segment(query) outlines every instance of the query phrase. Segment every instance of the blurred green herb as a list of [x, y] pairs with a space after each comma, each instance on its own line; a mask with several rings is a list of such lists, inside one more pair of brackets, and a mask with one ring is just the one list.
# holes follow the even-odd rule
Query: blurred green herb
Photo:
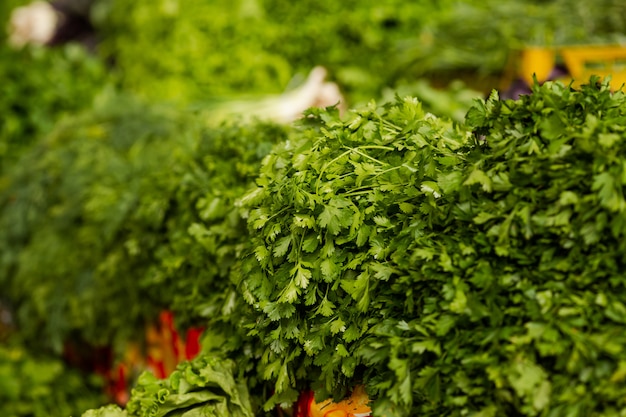
[[97, 375], [84, 375], [78, 371], [70, 369], [59, 358], [47, 356], [31, 356], [24, 346], [12, 342], [0, 345], [0, 401], [2, 405], [2, 414], [8, 417], [38, 417], [79, 415], [85, 409], [99, 406], [105, 402], [105, 397], [102, 390], [103, 382]]

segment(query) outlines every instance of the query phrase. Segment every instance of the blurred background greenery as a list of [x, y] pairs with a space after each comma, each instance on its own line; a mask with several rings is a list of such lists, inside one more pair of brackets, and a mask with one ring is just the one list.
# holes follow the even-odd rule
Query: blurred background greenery
[[[381, 97], [384, 90], [410, 87], [422, 79], [440, 88], [459, 78], [468, 87], [483, 93], [497, 87], [511, 52], [525, 45], [554, 45], [622, 42], [626, 31], [626, 4], [618, 0], [600, 0], [593, 2], [566, 0], [429, 0], [416, 2], [359, 0], [335, 1], [304, 0], [295, 2], [268, 0], [209, 1], [203, 0], [94, 0], [89, 14], [100, 41], [94, 57], [70, 45], [48, 50], [38, 48], [10, 49], [6, 44], [6, 30], [0, 34], [0, 77], [3, 81], [0, 105], [3, 117], [0, 133], [0, 158], [10, 160], [21, 147], [49, 129], [62, 116], [88, 107], [91, 98], [108, 83], [149, 100], [169, 101], [182, 105], [214, 102], [227, 98], [284, 92], [301, 82], [314, 65], [327, 67], [332, 80], [338, 83], [350, 107]], [[6, 29], [11, 11], [17, 6], [28, 4], [27, 0], [4, 0], [0, 6], [0, 23]]]

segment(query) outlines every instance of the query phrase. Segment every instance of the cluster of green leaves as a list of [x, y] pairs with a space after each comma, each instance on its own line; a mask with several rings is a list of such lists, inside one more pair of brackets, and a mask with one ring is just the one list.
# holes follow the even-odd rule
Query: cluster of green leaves
[[68, 369], [62, 361], [54, 357], [40, 357], [31, 356], [23, 346], [12, 343], [0, 346], [0, 400], [3, 415], [9, 417], [38, 417], [79, 415], [85, 409], [99, 406], [105, 402], [105, 397], [102, 391], [102, 381], [95, 375], [87, 376], [75, 370]]
[[402, 235], [407, 242], [417, 238], [431, 239], [437, 232], [436, 226], [446, 217], [449, 204], [444, 196], [463, 164], [463, 150], [470, 136], [450, 122], [425, 112], [417, 100], [408, 98], [385, 105], [381, 110], [373, 106], [356, 113], [351, 120], [341, 121], [335, 113], [314, 113], [308, 121], [319, 126], [305, 131], [300, 138], [277, 147], [264, 161], [256, 188], [242, 198], [239, 204], [245, 209], [250, 229], [250, 251], [242, 260], [241, 292], [258, 313], [249, 322], [250, 333], [261, 340], [266, 347], [262, 360], [264, 376], [276, 380], [276, 401], [287, 401], [310, 383], [321, 397], [330, 393], [341, 398], [351, 383], [378, 373], [377, 367], [366, 367], [364, 357], [358, 353], [372, 326], [388, 316], [405, 317], [417, 313], [415, 304], [422, 295], [418, 290], [395, 292], [399, 283], [417, 280], [406, 271], [407, 245], [391, 245]]
[[0, 195], [2, 266], [0, 276], [4, 295], [15, 304], [17, 325], [23, 337], [59, 351], [68, 334], [98, 344], [142, 338], [142, 324], [156, 317], [159, 309], [174, 309], [183, 323], [222, 317], [223, 310], [233, 309], [233, 295], [227, 291], [230, 266], [235, 260], [241, 235], [246, 233], [245, 224], [232, 209], [232, 203], [252, 182], [262, 158], [275, 142], [285, 138], [287, 128], [261, 123], [249, 126], [230, 123], [215, 128], [201, 118], [139, 103], [132, 99], [114, 94], [101, 96], [92, 110], [62, 124], [44, 141], [29, 152], [7, 178], [9, 183]]
[[[60, 352], [69, 331], [82, 328], [90, 341], [112, 340], [110, 329], [125, 324], [137, 323], [148, 303], [137, 303], [136, 279], [121, 278], [118, 273], [139, 257], [130, 247], [117, 239], [124, 234], [126, 220], [144, 221], [144, 240], [154, 239], [156, 232], [149, 227], [149, 220], [158, 221], [162, 207], [155, 204], [151, 213], [138, 213], [137, 208], [142, 197], [141, 191], [147, 180], [146, 174], [155, 169], [163, 169], [171, 150], [165, 145], [164, 136], [174, 134], [174, 124], [156, 110], [151, 112], [142, 106], [120, 99], [111, 101], [104, 98], [92, 112], [63, 123], [22, 158], [19, 165], [7, 175], [8, 183], [2, 194], [2, 230], [0, 242], [3, 254], [0, 278], [6, 295], [15, 304], [17, 321], [21, 335], [28, 340], [38, 340]], [[109, 304], [105, 301], [119, 300], [120, 303]], [[146, 158], [145, 149], [149, 150], [150, 156]]]
[[3, 116], [0, 122], [0, 175], [10, 165], [14, 164], [20, 155], [30, 146], [53, 129], [59, 120], [73, 113], [90, 106], [94, 96], [101, 90], [106, 78], [104, 65], [94, 57], [89, 56], [80, 46], [72, 45], [52, 50], [37, 48], [27, 48], [20, 50], [14, 50], [4, 45], [0, 45], [0, 77], [2, 84], [0, 99], [0, 111]]
[[434, 293], [419, 288], [423, 298], [420, 317], [383, 323], [372, 331], [376, 335], [363, 352], [375, 363], [389, 363], [390, 373], [381, 373], [380, 388], [393, 381], [390, 401], [379, 404], [381, 410], [391, 410], [397, 402], [413, 405], [412, 412], [422, 415], [475, 415], [582, 416], [589, 415], [618, 416], [624, 407], [622, 378], [626, 341], [623, 337], [623, 304], [618, 295], [623, 284], [623, 211], [624, 118], [626, 114], [626, 98], [622, 92], [611, 93], [607, 85], [593, 83], [576, 92], [560, 84], [546, 84], [518, 101], [498, 101], [496, 96], [470, 110], [466, 124], [477, 134], [477, 145], [468, 155], [463, 174], [456, 183], [458, 187], [454, 211], [440, 239], [445, 249], [425, 254], [418, 240], [406, 253], [429, 263], [421, 267], [426, 275], [439, 282]]
[[561, 84], [547, 83], [518, 101], [499, 101], [496, 95], [473, 106], [462, 129], [424, 113], [416, 102], [410, 100], [357, 112], [356, 118], [343, 122], [331, 113], [315, 113], [309, 121], [318, 125], [299, 139], [280, 146], [265, 159], [256, 187], [240, 200], [250, 227], [250, 246], [242, 262], [241, 292], [257, 314], [248, 321], [249, 334], [260, 339], [265, 347], [258, 372], [275, 383], [276, 393], [266, 405], [292, 400], [300, 389], [311, 386], [323, 397], [331, 393], [341, 397], [352, 385], [364, 381], [374, 401], [374, 414], [388, 416], [421, 415], [618, 416], [624, 408], [625, 306], [619, 295], [624, 285], [624, 198], [626, 95], [594, 80], [577, 92]]
[[153, 374], [146, 372], [142, 374], [132, 391], [130, 400], [124, 410], [112, 405], [84, 412], [83, 417], [174, 417], [180, 416], [191, 417], [251, 417], [255, 415], [251, 404], [245, 379], [237, 375], [235, 361], [207, 356], [201, 356], [191, 361], [182, 363], [167, 379], [161, 380], [156, 379]]
[[[625, 307], [619, 295], [624, 284], [624, 186], [626, 98], [623, 92], [610, 93], [608, 86], [593, 80], [579, 92], [564, 85], [548, 83], [518, 101], [500, 101], [495, 96], [471, 109], [466, 123], [477, 135], [477, 147], [468, 155], [455, 204], [454, 217], [443, 238], [450, 263], [439, 253], [430, 259], [429, 276], [441, 278], [438, 297], [424, 299], [420, 317], [378, 332], [389, 332], [388, 353], [397, 384], [405, 384], [404, 399], [413, 398], [416, 412], [422, 415], [462, 415], [472, 411], [475, 415], [582, 416], [591, 415], [618, 416], [625, 407], [623, 381], [626, 340], [623, 336]], [[382, 353], [372, 345], [372, 355]], [[416, 244], [412, 252], [422, 250]]]
[[3, 29], [0, 33], [0, 40], [3, 44], [7, 41], [9, 33], [8, 29], [10, 17], [13, 10], [17, 7], [23, 6], [28, 4], [28, 0], [6, 0], [0, 4], [0, 20], [3, 24]]
[[447, 118], [458, 123], [463, 123], [468, 110], [472, 107], [476, 99], [484, 97], [483, 93], [468, 87], [462, 80], [456, 80], [450, 83], [445, 89], [437, 88], [426, 79], [421, 79], [417, 81], [409, 83], [401, 83], [392, 89], [388, 88], [383, 90], [381, 102], [394, 102], [397, 96], [404, 97], [413, 97], [419, 100], [424, 110], [433, 114], [440, 118]]

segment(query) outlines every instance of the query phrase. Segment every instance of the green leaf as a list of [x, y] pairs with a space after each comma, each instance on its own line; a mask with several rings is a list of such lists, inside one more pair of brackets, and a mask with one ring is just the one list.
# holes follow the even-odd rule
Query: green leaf
[[328, 258], [321, 261], [320, 267], [324, 281], [328, 282], [332, 282], [336, 280], [340, 276], [341, 270], [340, 266], [334, 262], [333, 258]]
[[286, 254], [291, 243], [291, 235], [288, 235], [283, 237], [276, 241], [274, 245], [273, 252], [273, 256], [276, 257], [281, 257], [285, 255]]
[[319, 305], [318, 311], [321, 315], [325, 317], [329, 317], [335, 314], [336, 305], [333, 303], [325, 297]]
[[343, 344], [338, 344], [335, 348], [339, 356], [343, 357], [344, 358], [350, 357], [350, 354], [346, 348]]
[[294, 282], [297, 287], [304, 289], [307, 287], [312, 276], [312, 274], [310, 270], [304, 267], [299, 264], [291, 270], [292, 277], [295, 273], [295, 278]]
[[302, 248], [303, 250], [309, 253], [311, 253], [315, 251], [319, 245], [320, 241], [317, 235], [312, 235], [303, 240]]
[[335, 334], [346, 331], [346, 326], [344, 321], [340, 318], [337, 318], [331, 322], [330, 327], [331, 334], [335, 335]]
[[612, 211], [622, 211], [626, 206], [623, 197], [616, 186], [616, 182], [612, 175], [608, 172], [603, 172], [593, 177], [593, 182], [592, 189], [598, 192], [598, 194], [601, 204]]
[[480, 184], [483, 190], [487, 192], [491, 192], [493, 188], [493, 185], [491, 180], [482, 170], [478, 169], [473, 169], [467, 178], [462, 184], [466, 186], [470, 186], [476, 184]]

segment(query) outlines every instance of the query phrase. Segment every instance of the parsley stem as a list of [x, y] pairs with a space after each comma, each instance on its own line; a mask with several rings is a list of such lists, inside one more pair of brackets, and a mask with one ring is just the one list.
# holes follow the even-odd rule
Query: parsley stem
[[347, 155], [351, 152], [351, 150], [347, 150], [324, 165], [319, 174], [316, 183], [316, 193], [319, 194], [319, 183], [321, 180], [321, 178], [324, 173], [328, 167], [343, 157]]
[[371, 156], [359, 151], [357, 148], [348, 148], [350, 149], [355, 153], [359, 155], [369, 159], [381, 165], [386, 165], [386, 164], [372, 157]]

